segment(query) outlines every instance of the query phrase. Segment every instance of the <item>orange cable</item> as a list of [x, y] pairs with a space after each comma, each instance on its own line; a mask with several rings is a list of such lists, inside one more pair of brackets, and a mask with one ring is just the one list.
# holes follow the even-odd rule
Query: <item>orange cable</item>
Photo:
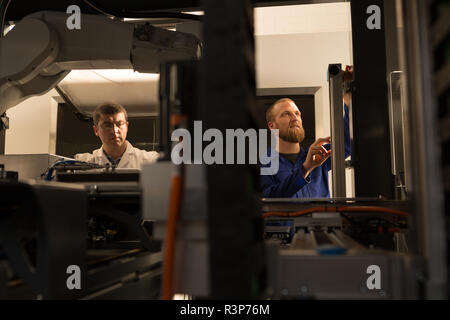
[[165, 241], [164, 242], [164, 254], [163, 269], [162, 292], [162, 300], [171, 300], [173, 297], [173, 280], [174, 268], [175, 248], [176, 230], [178, 217], [181, 209], [182, 191], [182, 175], [177, 175], [172, 177], [169, 208], [168, 213], [168, 217]]
[[383, 207], [367, 206], [342, 206], [344, 207], [339, 207], [339, 212], [353, 212], [357, 211], [370, 212], [380, 212], [393, 213], [391, 214], [407, 217], [408, 213], [406, 212], [390, 208]]
[[271, 217], [289, 217], [289, 213], [287, 212], [268, 212], [264, 214], [264, 218]]
[[[170, 194], [169, 199], [168, 217], [167, 219], [166, 234], [164, 244], [164, 253], [162, 283], [162, 300], [171, 300], [173, 297], [173, 289], [174, 267], [175, 253], [176, 231], [177, 223], [181, 209], [183, 181], [182, 167], [177, 167], [178, 172], [172, 177]], [[187, 116], [183, 114], [171, 114], [170, 121], [171, 127], [179, 127], [183, 121], [187, 119]]]
[[274, 217], [293, 217], [305, 215], [310, 213], [319, 212], [335, 212], [336, 208], [334, 207], [316, 207], [314, 208], [309, 208], [301, 211], [291, 212], [268, 212], [264, 214], [264, 218], [276, 216]]
[[170, 125], [174, 127], [176, 127], [180, 125], [183, 121], [187, 120], [187, 116], [183, 114], [172, 114], [170, 118]]
[[345, 206], [337, 207], [331, 206], [329, 207], [319, 207], [306, 209], [301, 211], [293, 212], [268, 212], [264, 214], [263, 218], [274, 217], [295, 217], [317, 212], [353, 212], [357, 211], [362, 212], [384, 212], [406, 217], [409, 213], [402, 211], [398, 210], [384, 207], [364, 206]]

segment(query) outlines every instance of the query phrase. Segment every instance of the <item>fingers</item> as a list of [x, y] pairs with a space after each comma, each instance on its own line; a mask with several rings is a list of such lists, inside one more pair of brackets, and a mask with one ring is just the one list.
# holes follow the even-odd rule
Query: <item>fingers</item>
[[320, 155], [324, 157], [328, 155], [329, 154], [331, 154], [331, 150], [327, 151], [324, 147], [320, 146], [311, 146], [310, 149], [313, 155], [317, 155], [316, 154]]
[[331, 143], [331, 137], [327, 137], [325, 138], [320, 138], [315, 141], [312, 145], [313, 146], [322, 146], [324, 144]]
[[331, 150], [327, 151], [326, 149], [321, 146], [311, 146], [309, 152], [313, 161], [316, 165], [319, 164], [320, 164], [326, 160], [330, 155], [331, 154]]
[[326, 154], [330, 155], [331, 154], [331, 150], [327, 150], [324, 146], [323, 148], [323, 144], [321, 147], [325, 152]]
[[330, 156], [330, 154], [329, 154], [325, 156], [321, 156], [323, 155], [315, 154], [317, 155], [313, 155], [312, 158], [314, 165], [316, 166], [320, 165], [327, 160]]
[[331, 143], [331, 137], [328, 137], [324, 138], [320, 138], [315, 141], [310, 147], [310, 149], [312, 153], [312, 159], [316, 164], [320, 164], [324, 162], [331, 154], [331, 150], [328, 150], [323, 147], [324, 144], [328, 144]]

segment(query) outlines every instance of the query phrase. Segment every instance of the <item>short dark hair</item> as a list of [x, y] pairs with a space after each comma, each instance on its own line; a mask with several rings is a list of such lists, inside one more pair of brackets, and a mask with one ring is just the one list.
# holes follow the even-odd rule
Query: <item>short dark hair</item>
[[295, 103], [292, 99], [288, 98], [281, 98], [276, 101], [267, 109], [266, 114], [266, 119], [267, 123], [274, 120], [273, 110], [276, 105], [283, 102], [290, 102]]
[[95, 110], [93, 116], [94, 125], [96, 125], [97, 126], [100, 119], [101, 115], [112, 115], [123, 112], [125, 116], [125, 119], [128, 120], [127, 112], [126, 110], [121, 104], [112, 102], [107, 102], [99, 105]]

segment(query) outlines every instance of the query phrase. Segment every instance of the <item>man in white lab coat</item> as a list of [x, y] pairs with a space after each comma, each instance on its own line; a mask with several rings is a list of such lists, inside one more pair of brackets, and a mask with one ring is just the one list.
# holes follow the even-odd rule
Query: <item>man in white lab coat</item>
[[114, 165], [118, 168], [131, 168], [140, 169], [143, 162], [155, 162], [158, 158], [159, 154], [154, 151], [149, 151], [141, 150], [132, 146], [130, 142], [126, 140], [128, 129], [127, 113], [124, 107], [116, 103], [104, 103], [97, 107], [93, 117], [94, 123], [93, 127], [95, 135], [99, 137], [102, 142], [102, 147], [93, 151], [93, 153], [84, 153], [75, 155], [75, 159], [81, 161], [90, 162], [98, 164], [110, 164]]

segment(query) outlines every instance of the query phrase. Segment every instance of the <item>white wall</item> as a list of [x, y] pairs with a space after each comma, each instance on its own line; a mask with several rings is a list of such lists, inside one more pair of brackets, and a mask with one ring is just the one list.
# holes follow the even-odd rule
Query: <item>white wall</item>
[[[329, 90], [328, 88], [327, 71], [328, 65], [334, 63], [340, 63], [344, 66], [353, 64], [350, 7], [350, 3], [331, 3], [327, 4], [301, 5], [276, 7], [255, 8], [255, 17], [256, 77], [258, 88], [305, 87], [321, 87], [315, 96], [315, 112], [316, 138], [331, 136], [330, 121]], [[346, 172], [347, 197], [353, 197], [353, 175], [351, 171]]]
[[6, 130], [5, 145], [5, 154], [26, 154], [55, 153], [55, 148], [57, 113], [57, 102], [52, 98], [59, 95], [55, 90], [52, 90], [41, 96], [36, 96], [28, 99], [7, 111], [7, 115], [10, 119], [10, 128]]
[[340, 63], [344, 66], [352, 64], [351, 26], [350, 7], [349, 3], [332, 3], [328, 4], [303, 5], [257, 8], [255, 10], [255, 28], [256, 66], [257, 88], [299, 87], [321, 87], [316, 96], [316, 133], [316, 137], [330, 136], [329, 98], [327, 76], [328, 65], [332, 63]]
[[271, 7], [256, 8], [254, 13], [255, 21], [255, 35], [292, 34], [308, 33], [335, 32], [346, 32], [351, 30], [350, 9], [350, 3], [340, 2], [338, 3], [328, 3], [304, 5], [298, 5]]
[[334, 63], [351, 64], [350, 55], [347, 45], [351, 38], [347, 32], [337, 32], [333, 33], [300, 34], [257, 36], [256, 41], [256, 62], [257, 84], [258, 88], [299, 87], [321, 87], [322, 89], [317, 93], [316, 104], [316, 137], [330, 135], [329, 99], [327, 73], [328, 65]]

